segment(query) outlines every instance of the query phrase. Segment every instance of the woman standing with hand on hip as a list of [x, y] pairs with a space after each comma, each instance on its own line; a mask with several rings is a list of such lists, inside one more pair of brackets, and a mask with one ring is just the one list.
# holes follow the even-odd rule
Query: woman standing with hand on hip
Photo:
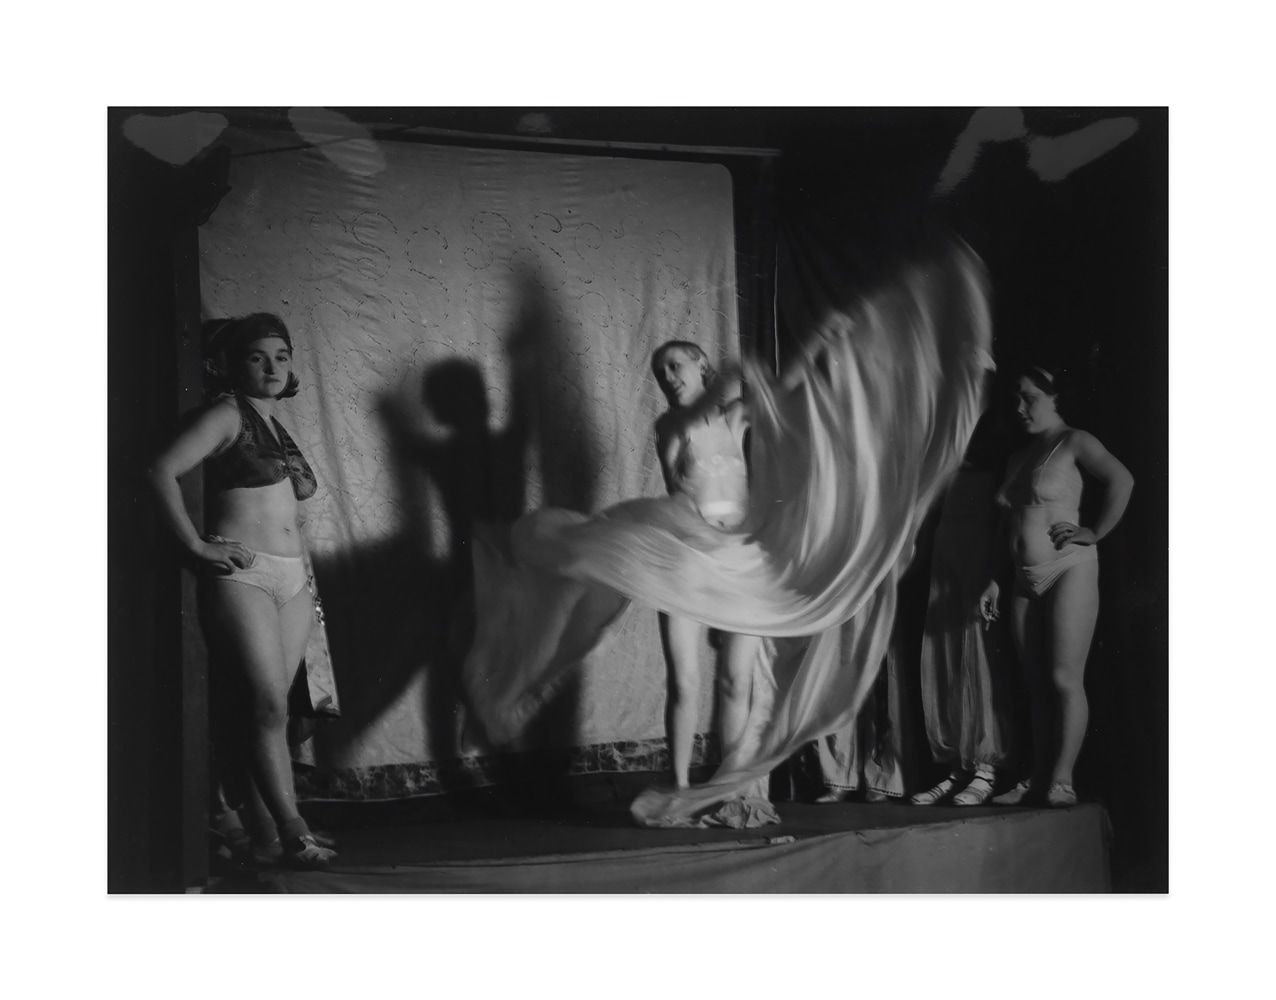
[[[286, 731], [288, 691], [304, 655], [315, 613], [299, 525], [299, 503], [316, 493], [316, 478], [302, 454], [276, 417], [279, 400], [297, 394], [290, 333], [278, 317], [259, 312], [223, 325], [214, 336], [209, 361], [226, 392], [215, 399], [157, 458], [147, 474], [163, 520], [200, 572], [200, 616], [216, 670], [232, 671], [237, 698], [227, 707], [244, 738], [252, 783], [277, 829], [283, 861], [299, 868], [324, 867], [336, 853], [317, 840], [298, 811]], [[178, 479], [203, 464], [208, 498], [206, 521], [211, 533], [200, 537], [182, 501]]]
[[[1072, 772], [1085, 736], [1089, 713], [1084, 687], [1084, 672], [1099, 611], [1097, 544], [1119, 524], [1133, 489], [1133, 476], [1092, 434], [1068, 426], [1058, 410], [1059, 386], [1056, 376], [1042, 367], [1031, 367], [1018, 378], [1015, 388], [1018, 417], [1030, 443], [1010, 458], [1009, 471], [997, 499], [1004, 509], [1015, 578], [1011, 603], [1012, 631], [1031, 699], [1034, 760], [1031, 776], [992, 801], [997, 804], [1044, 804], [1060, 807], [1076, 804]], [[1103, 495], [1093, 527], [1079, 523], [1084, 471], [1103, 487]], [[979, 611], [987, 623], [998, 618], [999, 585], [993, 580], [980, 598]]]

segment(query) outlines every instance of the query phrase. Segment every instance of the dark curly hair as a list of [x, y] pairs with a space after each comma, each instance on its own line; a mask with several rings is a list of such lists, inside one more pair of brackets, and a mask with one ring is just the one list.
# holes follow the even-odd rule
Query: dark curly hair
[[[261, 339], [276, 337], [285, 341], [291, 353], [293, 347], [291, 335], [282, 319], [272, 313], [258, 312], [240, 318], [205, 324], [204, 330], [205, 382], [210, 394], [219, 394], [231, 391], [235, 388], [234, 368], [250, 345]], [[295, 373], [290, 371], [285, 387], [276, 398], [288, 398], [296, 395], [299, 389], [299, 381]]]

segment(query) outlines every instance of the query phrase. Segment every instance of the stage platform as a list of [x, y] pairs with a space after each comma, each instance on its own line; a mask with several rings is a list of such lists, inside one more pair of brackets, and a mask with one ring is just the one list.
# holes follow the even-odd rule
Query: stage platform
[[571, 809], [554, 816], [461, 818], [442, 821], [369, 825], [335, 831], [340, 841], [340, 862], [326, 872], [261, 871], [218, 880], [212, 891], [308, 893], [1098, 893], [1110, 892], [1108, 819], [1100, 805], [1086, 804], [1067, 809], [916, 807], [896, 803], [819, 805], [780, 803], [781, 825], [752, 830], [650, 830], [634, 827], [622, 805]]

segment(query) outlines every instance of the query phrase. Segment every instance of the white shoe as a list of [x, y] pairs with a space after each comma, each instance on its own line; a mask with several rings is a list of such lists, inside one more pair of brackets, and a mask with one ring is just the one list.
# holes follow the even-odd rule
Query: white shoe
[[957, 788], [957, 778], [950, 775], [929, 790], [914, 794], [910, 799], [911, 804], [922, 806], [934, 805], [946, 799]]
[[978, 806], [983, 804], [991, 797], [993, 790], [993, 778], [991, 774], [977, 773], [965, 788], [952, 798], [952, 804], [956, 806]]

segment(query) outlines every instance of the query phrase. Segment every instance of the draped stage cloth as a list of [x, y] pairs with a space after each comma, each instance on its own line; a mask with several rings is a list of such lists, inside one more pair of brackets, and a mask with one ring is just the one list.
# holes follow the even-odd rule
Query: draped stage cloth
[[865, 294], [857, 294], [836, 250], [813, 240], [795, 242], [781, 259], [799, 273], [801, 290], [787, 302], [789, 328], [803, 331], [803, 348], [777, 379], [746, 358], [746, 400], [751, 420], [750, 514], [736, 531], [710, 528], [686, 497], [627, 500], [593, 517], [551, 508], [520, 518], [506, 538], [493, 530], [476, 549], [477, 634], [463, 673], [471, 706], [488, 738], [497, 744], [515, 737], [587, 653], [605, 644], [629, 601], [697, 620], [713, 628], [767, 637], [754, 673], [749, 721], [739, 746], [725, 748], [721, 766], [707, 783], [684, 790], [649, 788], [632, 806], [633, 817], [647, 826], [773, 823], [775, 815], [755, 796], [758, 782], [805, 743], [851, 724], [884, 658], [894, 617], [897, 588], [925, 513], [957, 468], [982, 408], [983, 377], [992, 364], [990, 320], [982, 264], [966, 246], [947, 240], [903, 261]]
[[[651, 426], [665, 404], [648, 366], [653, 348], [674, 336], [695, 339], [716, 361], [739, 356], [733, 196], [730, 173], [718, 164], [471, 148], [333, 134], [329, 137], [232, 128], [221, 137], [232, 149], [228, 191], [200, 232], [201, 300], [207, 321], [262, 310], [278, 313], [293, 334], [299, 395], [280, 404], [280, 417], [316, 471], [320, 491], [302, 506], [303, 531], [318, 581], [342, 718], [323, 722], [305, 747], [317, 769], [298, 775], [302, 796], [359, 799], [435, 794], [501, 779], [503, 762], [464, 745], [459, 706], [475, 520], [512, 520], [543, 505], [596, 513], [625, 499], [664, 492]], [[662, 738], [665, 671], [655, 613], [636, 605], [615, 624], [620, 640], [586, 658], [557, 710], [520, 738], [528, 750], [580, 754], [588, 765], [629, 767], [650, 762]], [[698, 733], [712, 729], [712, 676], [705, 670]]]

